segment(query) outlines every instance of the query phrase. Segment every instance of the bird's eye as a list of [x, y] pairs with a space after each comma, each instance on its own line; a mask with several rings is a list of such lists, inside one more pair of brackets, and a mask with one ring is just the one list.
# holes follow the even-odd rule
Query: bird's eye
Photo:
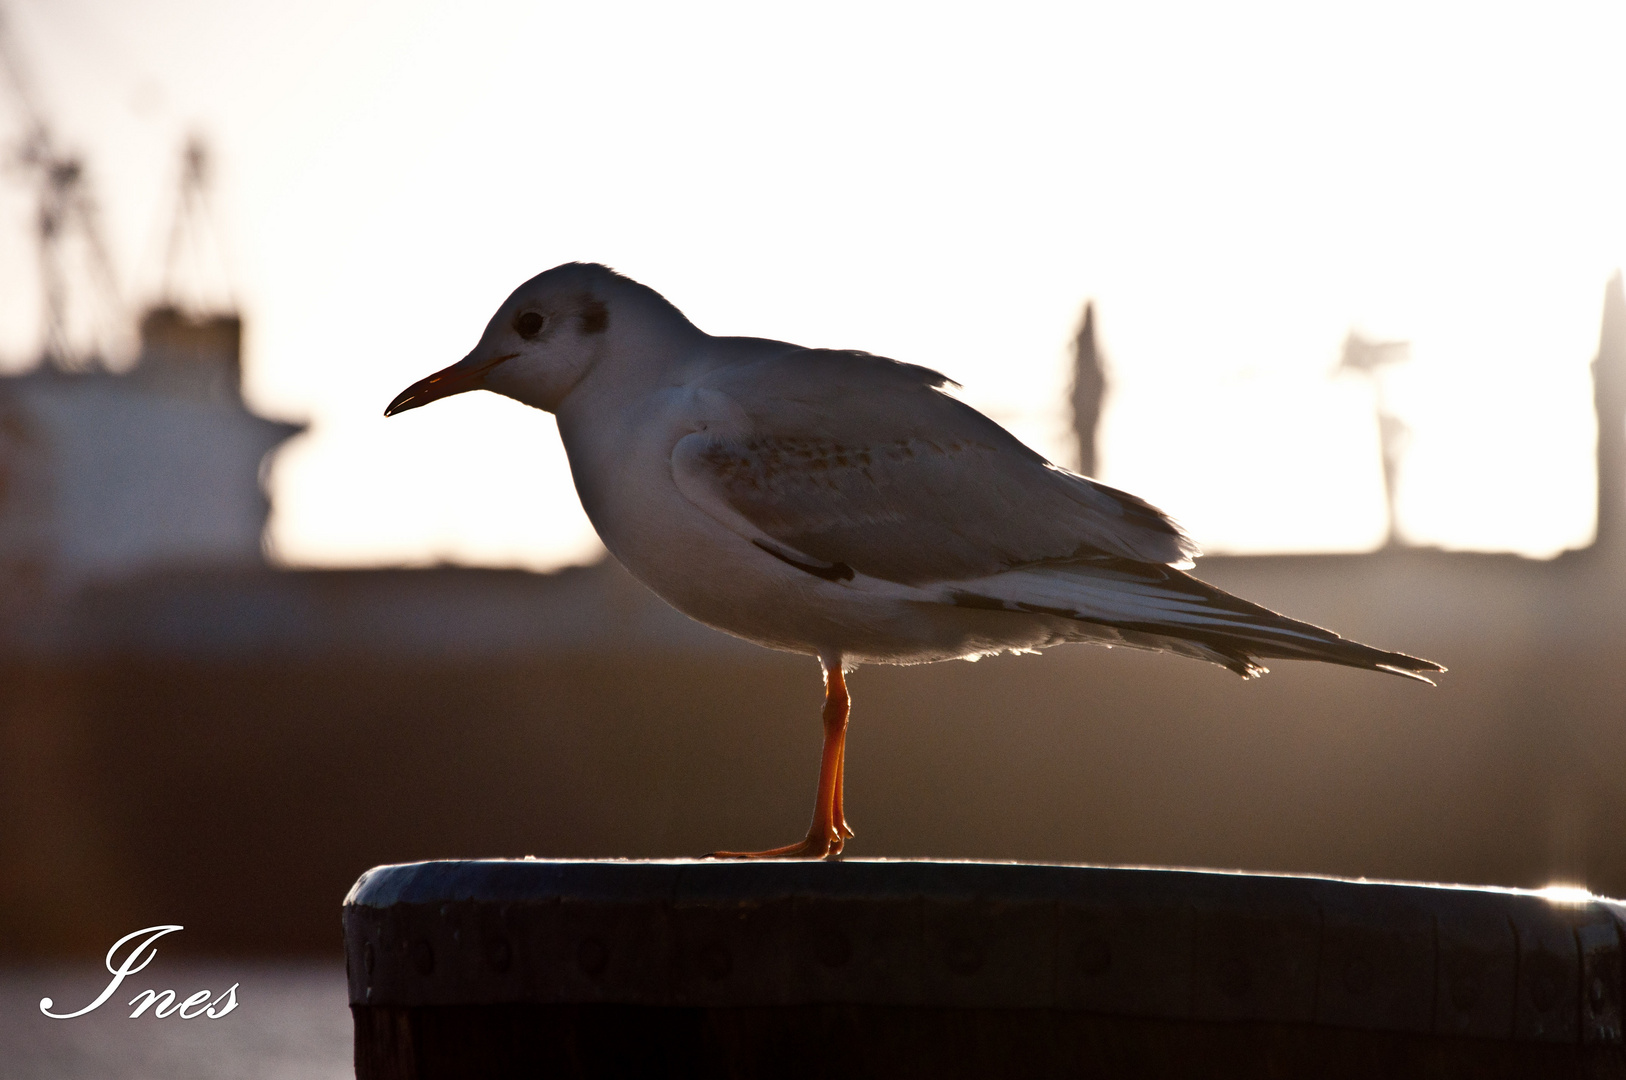
[[533, 311], [528, 311], [521, 314], [515, 319], [514, 326], [516, 330], [522, 337], [527, 339], [534, 338], [540, 331], [545, 321], [543, 316]]

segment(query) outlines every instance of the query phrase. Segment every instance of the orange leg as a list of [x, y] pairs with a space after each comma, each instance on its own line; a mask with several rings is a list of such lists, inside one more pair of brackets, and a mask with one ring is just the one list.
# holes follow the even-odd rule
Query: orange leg
[[824, 738], [818, 789], [813, 819], [806, 838], [799, 843], [757, 852], [714, 852], [709, 858], [827, 858], [840, 854], [845, 839], [853, 835], [842, 813], [845, 740], [850, 708], [850, 698], [847, 691], [839, 657], [832, 660], [821, 659], [824, 669], [826, 692], [823, 714]]
[[841, 735], [841, 747], [838, 761], [833, 818], [842, 839], [850, 839], [855, 835], [845, 819], [844, 810], [845, 751], [846, 733], [846, 726], [844, 723]]

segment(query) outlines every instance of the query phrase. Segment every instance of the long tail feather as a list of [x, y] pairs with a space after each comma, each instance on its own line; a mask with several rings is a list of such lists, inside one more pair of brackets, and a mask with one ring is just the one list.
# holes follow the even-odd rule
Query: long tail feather
[[1121, 559], [1077, 559], [1026, 566], [955, 587], [946, 598], [958, 605], [1057, 616], [1111, 632], [1083, 635], [1138, 647], [1172, 651], [1216, 662], [1249, 679], [1268, 671], [1259, 661], [1266, 659], [1305, 659], [1386, 672], [1433, 684], [1426, 674], [1447, 670], [1435, 662], [1354, 642], [1320, 627], [1287, 617], [1219, 589], [1173, 567]]

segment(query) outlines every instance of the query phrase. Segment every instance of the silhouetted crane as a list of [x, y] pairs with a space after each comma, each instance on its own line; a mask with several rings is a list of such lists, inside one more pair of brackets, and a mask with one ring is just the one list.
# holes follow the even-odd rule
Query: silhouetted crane
[[[238, 307], [224, 240], [210, 207], [209, 192], [213, 160], [207, 142], [200, 135], [192, 134], [182, 149], [182, 168], [166, 252], [159, 305], [200, 314], [216, 308], [234, 312]], [[208, 296], [211, 278], [216, 278], [225, 295], [213, 298]], [[189, 296], [184, 269], [187, 263], [191, 264], [191, 288]], [[208, 256], [212, 246], [216, 272], [211, 273]]]
[[76, 349], [69, 334], [70, 301], [67, 247], [74, 235], [84, 244], [87, 266], [87, 315], [97, 304], [115, 327], [126, 323], [110, 258], [99, 227], [98, 213], [80, 157], [60, 150], [34, 94], [4, 13], [0, 8], [0, 66], [20, 108], [24, 131], [13, 158], [32, 179], [37, 201], [36, 231], [42, 298], [42, 358], [62, 371], [84, 369], [98, 365], [103, 349], [94, 332], [95, 316], [90, 314], [93, 336], [87, 349]]

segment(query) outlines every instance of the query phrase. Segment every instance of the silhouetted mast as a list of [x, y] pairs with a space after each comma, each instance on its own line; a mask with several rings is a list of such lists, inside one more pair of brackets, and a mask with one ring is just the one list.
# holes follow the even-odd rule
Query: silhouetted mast
[[1099, 424], [1103, 407], [1106, 383], [1103, 359], [1098, 345], [1092, 301], [1086, 303], [1074, 346], [1074, 367], [1071, 394], [1073, 425], [1079, 452], [1079, 471], [1086, 476], [1096, 476], [1099, 464], [1097, 447]]
[[[202, 136], [194, 135], [187, 140], [182, 153], [182, 169], [165, 257], [160, 305], [201, 313], [221, 303], [211, 305], [207, 296], [210, 277], [216, 277], [225, 290], [224, 309], [232, 312], [238, 307], [223, 240], [210, 207], [209, 193], [213, 158]], [[193, 278], [191, 296], [186, 295], [183, 271], [189, 263]], [[211, 246], [214, 252], [216, 273], [211, 276], [208, 256]]]
[[[141, 353], [135, 372], [150, 385], [161, 386], [170, 394], [241, 407], [241, 357], [242, 323], [226, 264], [224, 246], [209, 210], [210, 155], [203, 140], [195, 135], [188, 139], [182, 151], [182, 167], [166, 251], [160, 297], [140, 318]], [[207, 255], [211, 245], [217, 257], [213, 274]]]

